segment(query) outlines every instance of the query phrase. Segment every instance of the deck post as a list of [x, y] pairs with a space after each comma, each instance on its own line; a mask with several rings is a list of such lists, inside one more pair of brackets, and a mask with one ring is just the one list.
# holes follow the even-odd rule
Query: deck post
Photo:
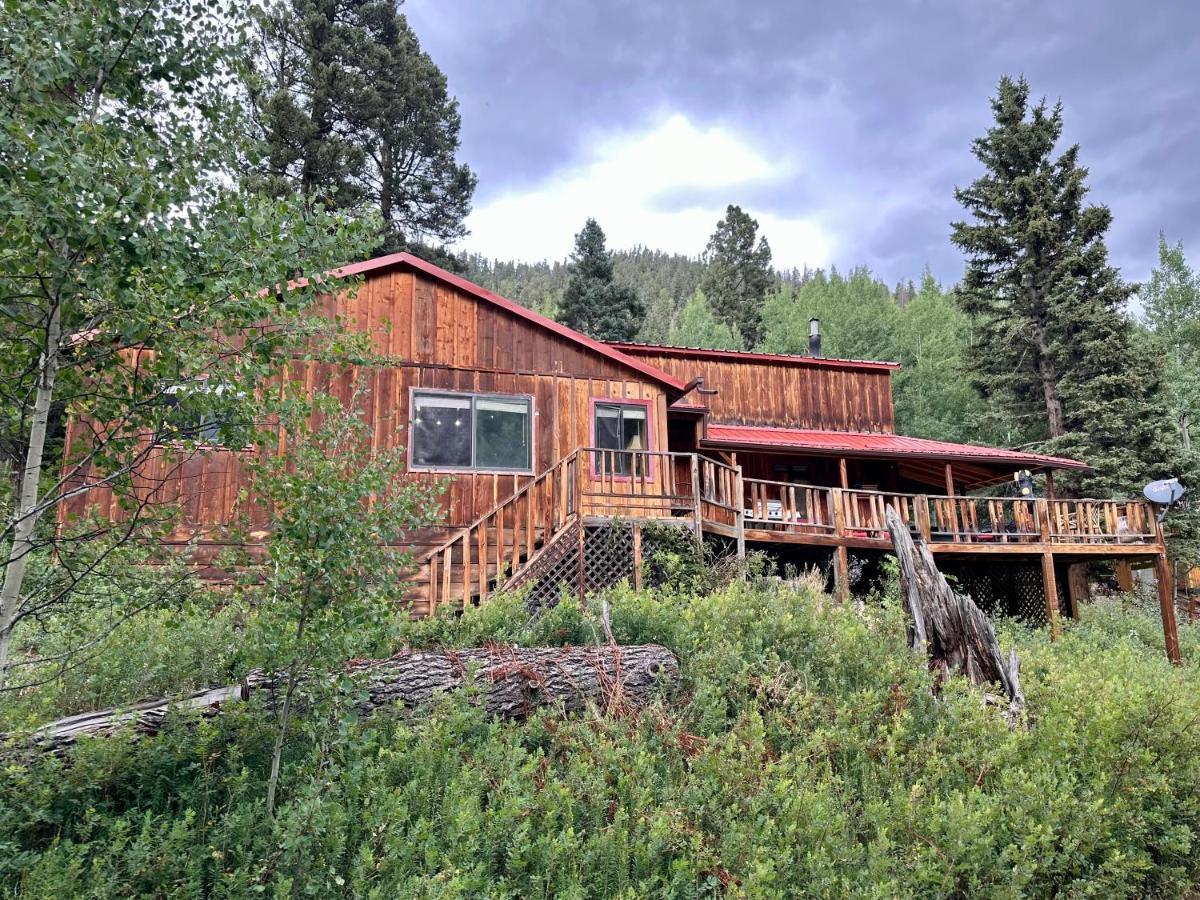
[[[844, 544], [839, 543], [834, 552], [835, 595], [839, 601], [845, 602], [850, 598], [848, 549]], [[831, 489], [830, 496], [834, 529], [834, 535], [840, 540], [845, 537], [845, 521], [844, 498], [842, 489]], [[846, 461], [842, 459], [843, 466]]]
[[1181, 665], [1181, 658], [1173, 593], [1172, 573], [1165, 551], [1160, 551], [1155, 560], [1155, 568], [1156, 582], [1163, 626], [1166, 652], [1168, 659], [1176, 666]]
[[733, 500], [736, 505], [737, 549], [737, 556], [738, 560], [744, 560], [746, 555], [745, 540], [745, 505], [743, 471], [741, 466], [735, 463], [736, 475], [736, 482]]
[[694, 529], [697, 540], [702, 539], [702, 514], [699, 471], [699, 459], [697, 453], [690, 454], [691, 462], [691, 479], [694, 507]]
[[1154, 519], [1154, 531], [1159, 547], [1155, 562], [1156, 584], [1163, 626], [1166, 652], [1169, 660], [1176, 666], [1181, 665], [1181, 655], [1177, 627], [1172, 569], [1167, 556], [1164, 529], [1157, 515]]
[[1118, 560], [1115, 564], [1115, 576], [1118, 587], [1122, 592], [1132, 593], [1135, 587], [1134, 583], [1133, 568], [1128, 560]]
[[1047, 551], [1042, 554], [1042, 567], [1046, 609], [1050, 627], [1051, 639], [1057, 641], [1061, 632], [1061, 626], [1059, 618], [1057, 582], [1052, 551]]
[[843, 490], [849, 489], [848, 468], [847, 459], [844, 457], [839, 457], [839, 475], [840, 485]]

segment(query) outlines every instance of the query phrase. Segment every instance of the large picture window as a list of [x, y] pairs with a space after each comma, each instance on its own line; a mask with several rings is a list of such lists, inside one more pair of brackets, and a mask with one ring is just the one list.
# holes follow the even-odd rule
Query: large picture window
[[[604, 450], [629, 451], [648, 450], [648, 413], [646, 405], [636, 404], [602, 403], [597, 402], [594, 407], [594, 439], [596, 447]], [[641, 476], [645, 474], [645, 461], [643, 457], [630, 453], [601, 454], [596, 466], [604, 472], [622, 475], [635, 474]]]
[[412, 466], [422, 468], [528, 472], [532, 470], [532, 401], [529, 397], [501, 395], [413, 392]]

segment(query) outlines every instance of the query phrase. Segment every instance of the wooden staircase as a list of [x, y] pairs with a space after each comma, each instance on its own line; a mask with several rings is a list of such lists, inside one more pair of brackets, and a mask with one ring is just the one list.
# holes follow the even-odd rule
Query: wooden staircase
[[523, 583], [569, 541], [577, 540], [581, 523], [578, 500], [580, 453], [578, 449], [552, 466], [476, 520], [421, 557], [403, 598], [414, 616], [431, 615], [447, 605], [458, 608], [485, 600], [489, 594], [501, 588], [514, 589]]

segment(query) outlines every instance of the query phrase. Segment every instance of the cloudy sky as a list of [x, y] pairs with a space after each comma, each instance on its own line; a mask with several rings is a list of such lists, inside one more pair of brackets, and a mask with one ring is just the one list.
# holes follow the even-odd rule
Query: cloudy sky
[[927, 261], [945, 282], [958, 279], [963, 261], [948, 240], [949, 222], [960, 214], [952, 192], [979, 173], [969, 142], [989, 126], [989, 98], [1001, 73], [1026, 74], [1035, 93], [1065, 103], [1066, 140], [1080, 143], [1082, 160], [1091, 170], [1092, 199], [1110, 205], [1116, 220], [1108, 242], [1114, 260], [1131, 280], [1143, 279], [1153, 263], [1158, 230], [1183, 243], [1200, 263], [1200, 3], [1195, 0], [954, 0], [803, 2], [796, 0], [409, 0], [403, 7], [425, 48], [445, 71], [464, 117], [462, 157], [480, 176], [466, 248], [504, 259], [562, 259], [586, 216], [597, 217], [614, 247], [640, 245], [698, 254], [728, 202], [740, 204], [758, 219], [780, 266], [867, 264], [887, 281], [918, 276]]

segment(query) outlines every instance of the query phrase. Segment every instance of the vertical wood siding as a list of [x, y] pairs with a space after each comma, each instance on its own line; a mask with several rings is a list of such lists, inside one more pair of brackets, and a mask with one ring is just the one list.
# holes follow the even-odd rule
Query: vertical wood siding
[[[690, 358], [676, 354], [656, 354], [652, 348], [637, 348], [638, 358], [684, 381], [703, 375], [706, 388], [716, 389], [718, 393], [702, 398], [710, 410], [710, 420], [717, 423], [847, 431], [894, 432], [894, 418], [889, 370], [883, 369], [855, 369], [791, 362], [743, 361]], [[689, 394], [688, 400], [699, 399]]]
[[[328, 363], [294, 360], [287, 366], [287, 382], [308, 393], [323, 392], [347, 402], [360, 385], [365, 392], [365, 415], [372, 428], [372, 444], [379, 449], [407, 445], [411, 388], [531, 395], [534, 399], [534, 472], [540, 472], [592, 439], [588, 404], [592, 397], [650, 400], [653, 447], [666, 449], [666, 397], [662, 386], [627, 367], [426, 275], [402, 268], [371, 274], [354, 292], [324, 297], [315, 310], [320, 315], [337, 318], [348, 331], [369, 335], [372, 350], [383, 358], [378, 365], [344, 367]], [[235, 499], [243, 488], [251, 488], [245, 469], [247, 451], [209, 451], [183, 461], [168, 453], [155, 453], [141, 474], [141, 482], [154, 489], [155, 500], [182, 504], [184, 533], [206, 532], [215, 539], [231, 519]], [[412, 536], [416, 546], [436, 541], [449, 527], [469, 524], [531, 479], [528, 475], [412, 472], [407, 476], [416, 482], [445, 486], [440, 503], [445, 525]], [[108, 490], [95, 490], [80, 496], [63, 514], [79, 516], [95, 511], [118, 522], [125, 517]], [[73, 422], [68, 440], [83, 440], [87, 430]], [[255, 510], [254, 525], [266, 528], [267, 512]], [[286, 452], [288, 439], [282, 434], [273, 451]]]

